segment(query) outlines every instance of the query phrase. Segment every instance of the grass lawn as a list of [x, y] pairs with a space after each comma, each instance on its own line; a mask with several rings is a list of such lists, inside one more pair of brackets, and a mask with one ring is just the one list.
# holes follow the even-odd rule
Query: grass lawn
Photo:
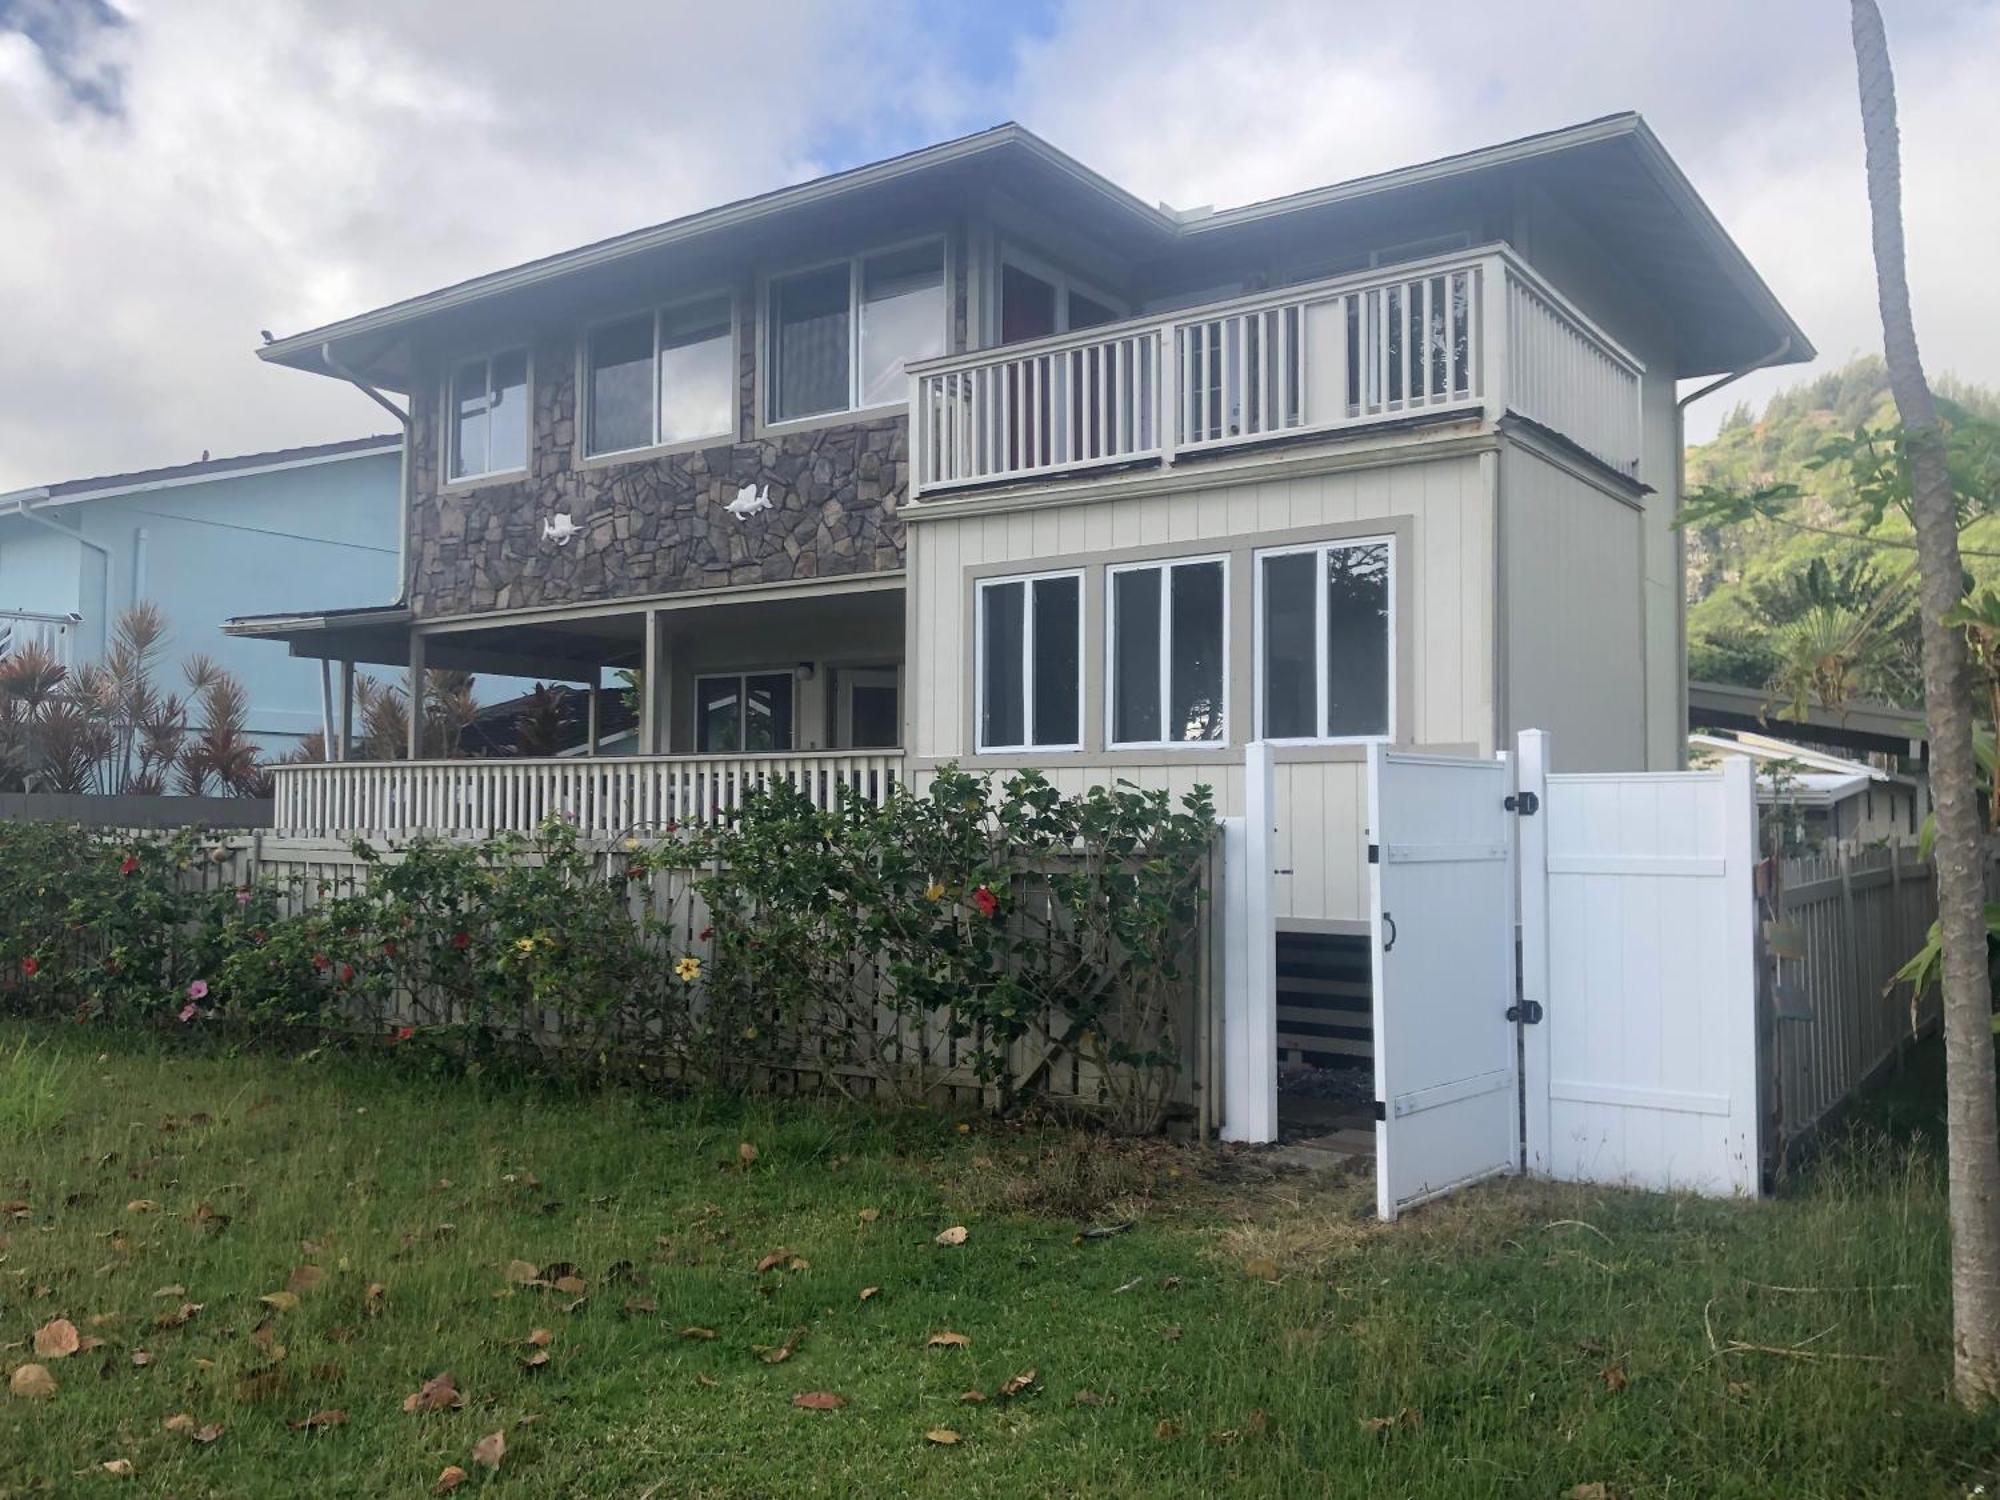
[[[0, 1025], [0, 1292], [0, 1375], [39, 1361], [58, 1386], [50, 1398], [0, 1395], [0, 1494], [427, 1495], [450, 1463], [470, 1470], [460, 1496], [1138, 1495], [1961, 1496], [1994, 1484], [2000, 1423], [1949, 1406], [1946, 1249], [1934, 1054], [1872, 1106], [1895, 1135], [1857, 1134], [1775, 1201], [1750, 1206], [1501, 1182], [1379, 1228], [1367, 1180], [1274, 1172], [1261, 1152], [1221, 1153], [774, 1101], [571, 1096], [343, 1061], [192, 1057], [126, 1042]], [[102, 1345], [38, 1360], [32, 1336], [58, 1318]], [[406, 1412], [405, 1398], [448, 1370], [464, 1405]], [[499, 1468], [474, 1464], [475, 1443], [504, 1431]], [[1129, 1232], [1080, 1240], [1078, 1230], [1132, 1220]], [[831, 1411], [796, 1406], [811, 1391], [845, 1399]]]

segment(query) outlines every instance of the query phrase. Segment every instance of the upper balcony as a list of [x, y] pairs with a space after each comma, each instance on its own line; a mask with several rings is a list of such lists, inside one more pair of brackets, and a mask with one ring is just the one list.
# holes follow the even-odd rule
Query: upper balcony
[[926, 497], [1028, 480], [1173, 465], [1199, 456], [1277, 442], [1340, 436], [1387, 424], [1522, 416], [1555, 434], [1623, 477], [1636, 478], [1641, 457], [1641, 365], [1502, 245], [1089, 328], [1085, 331], [910, 364], [912, 492]]

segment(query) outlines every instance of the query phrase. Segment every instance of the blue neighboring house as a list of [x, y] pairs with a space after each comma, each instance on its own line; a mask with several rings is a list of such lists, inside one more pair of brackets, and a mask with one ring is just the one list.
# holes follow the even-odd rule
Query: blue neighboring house
[[73, 668], [101, 658], [116, 616], [136, 601], [151, 601], [167, 614], [169, 636], [157, 681], [174, 691], [184, 691], [181, 663], [205, 653], [244, 683], [250, 702], [249, 729], [270, 751], [279, 754], [322, 727], [320, 664], [222, 633], [222, 621], [236, 615], [338, 606], [360, 599], [394, 600], [400, 587], [400, 437], [386, 436], [196, 462], [167, 468], [56, 483], [0, 494], [0, 642], [48, 644]]

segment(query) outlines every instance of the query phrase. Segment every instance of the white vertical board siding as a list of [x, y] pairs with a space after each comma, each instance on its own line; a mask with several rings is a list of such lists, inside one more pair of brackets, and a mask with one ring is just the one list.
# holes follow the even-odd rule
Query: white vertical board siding
[[[1545, 879], [1545, 901], [1522, 903], [1526, 996], [1546, 995], [1544, 1018], [1526, 1040], [1529, 1170], [1560, 1179], [1727, 1195], [1755, 1195], [1761, 1166], [1754, 903], [1755, 801], [1749, 766], [1732, 762], [1718, 773], [1547, 776], [1522, 865], [1524, 887]], [[1523, 740], [1523, 788], [1542, 754]]]
[[1505, 597], [1506, 706], [1510, 732], [1533, 726], [1551, 732], [1558, 767], [1569, 772], [1664, 769], [1649, 762], [1646, 639], [1642, 512], [1518, 443], [1509, 443], [1501, 460], [1501, 550]]
[[[1214, 484], [1156, 494], [1096, 498], [1042, 509], [962, 516], [933, 512], [911, 522], [909, 537], [909, 745], [920, 787], [926, 761], [958, 760], [975, 769], [1007, 761], [976, 757], [966, 734], [975, 690], [966, 631], [973, 580], [984, 571], [1085, 566], [1085, 609], [1102, 612], [1102, 564], [1131, 549], [1171, 548], [1189, 555], [1230, 552], [1231, 629], [1228, 746], [1127, 760], [1104, 750], [1101, 714], [1084, 725], [1087, 754], [1020, 756], [1067, 793], [1120, 779], [1181, 794], [1198, 784], [1211, 785], [1221, 814], [1242, 814], [1242, 753], [1255, 715], [1250, 621], [1256, 593], [1250, 553], [1280, 536], [1291, 542], [1319, 527], [1330, 537], [1381, 524], [1382, 534], [1398, 533], [1397, 693], [1405, 743], [1494, 751], [1494, 474], [1476, 454], [1292, 477], [1217, 476]], [[1366, 917], [1365, 769], [1356, 746], [1280, 750], [1274, 778], [1278, 801], [1276, 904], [1279, 919], [1362, 921]], [[1100, 652], [1092, 652], [1083, 667], [1100, 685], [1105, 668]]]

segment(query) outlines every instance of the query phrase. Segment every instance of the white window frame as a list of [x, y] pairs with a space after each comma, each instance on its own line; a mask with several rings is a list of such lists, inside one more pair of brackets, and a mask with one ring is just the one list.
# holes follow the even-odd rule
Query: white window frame
[[[508, 344], [481, 351], [470, 351], [448, 358], [442, 377], [440, 391], [441, 438], [438, 457], [441, 485], [446, 488], [464, 488], [527, 475], [534, 459], [535, 360], [531, 344]], [[478, 359], [484, 364], [487, 399], [490, 403], [492, 390], [492, 365], [497, 359], [518, 353], [524, 357], [525, 377], [522, 420], [524, 427], [524, 464], [503, 469], [484, 469], [455, 476], [452, 472], [452, 459], [457, 447], [455, 380], [459, 367]]]
[[[1253, 671], [1254, 723], [1258, 737], [1279, 745], [1320, 745], [1394, 743], [1398, 719], [1399, 638], [1398, 623], [1398, 544], [1394, 534], [1334, 538], [1327, 541], [1257, 549], [1253, 554]], [[1325, 556], [1332, 551], [1381, 545], [1387, 550], [1386, 605], [1387, 626], [1385, 730], [1375, 735], [1327, 735], [1327, 601]], [[1265, 612], [1265, 561], [1272, 557], [1309, 554], [1321, 559], [1315, 573], [1314, 627], [1316, 724], [1322, 732], [1316, 735], [1275, 737], [1266, 734]]]
[[1125, 299], [1107, 292], [1086, 278], [1077, 276], [1010, 241], [1002, 240], [993, 279], [994, 299], [993, 337], [997, 347], [1003, 319], [1004, 273], [1008, 266], [1052, 286], [1057, 294], [1055, 336], [1072, 331], [1069, 301], [1073, 292], [1112, 310], [1116, 316], [1110, 321], [1115, 322], [1131, 317], [1131, 307]]
[[[974, 738], [978, 754], [1061, 754], [1081, 751], [1085, 723], [1084, 680], [1087, 674], [1085, 616], [1088, 607], [1085, 570], [1077, 568], [983, 578], [976, 583], [973, 612], [975, 689], [974, 694]], [[1034, 743], [1035, 659], [1035, 616], [1033, 590], [1037, 582], [1071, 577], [1077, 581], [1077, 653], [1076, 712], [1077, 740], [1067, 743]], [[1023, 744], [992, 745], [985, 741], [987, 677], [986, 669], [987, 649], [984, 602], [986, 589], [1016, 583], [1024, 585], [1022, 699]]]
[[[759, 348], [756, 355], [758, 431], [781, 432], [907, 410], [907, 398], [866, 407], [856, 405], [861, 389], [861, 335], [865, 261], [935, 243], [939, 247], [943, 290], [942, 351], [951, 352], [955, 297], [949, 237], [941, 231], [876, 245], [852, 253], [787, 267], [761, 278], [758, 292]], [[848, 405], [782, 419], [772, 414], [777, 366], [772, 350], [777, 328], [772, 316], [773, 293], [780, 283], [845, 263], [848, 268]]]
[[[1105, 655], [1104, 677], [1105, 745], [1112, 749], [1162, 749], [1198, 753], [1227, 749], [1230, 743], [1230, 559], [1226, 553], [1130, 562], [1106, 566], [1104, 587]], [[1147, 740], [1121, 740], [1116, 737], [1118, 607], [1115, 580], [1121, 574], [1154, 570], [1163, 573], [1157, 627], [1162, 644], [1157, 688], [1161, 726], [1164, 737], [1173, 663], [1172, 616], [1172, 571], [1178, 568], [1210, 564], [1220, 565], [1222, 582], [1221, 600], [1222, 732], [1217, 739], [1197, 740], [1162, 738]]]
[[[660, 334], [663, 316], [671, 311], [724, 298], [729, 303], [730, 393], [734, 401], [740, 401], [739, 388], [741, 320], [736, 298], [727, 286], [716, 287], [595, 320], [585, 327], [577, 351], [578, 419], [575, 438], [578, 461], [587, 464], [627, 461], [639, 455], [688, 451], [737, 440], [740, 416], [721, 432], [663, 442], [661, 435], [662, 376]], [[594, 414], [594, 395], [591, 382], [591, 342], [599, 331], [650, 314], [652, 322], [651, 389], [651, 441], [629, 448], [592, 451], [590, 445]]]
[[[695, 672], [694, 677], [693, 702], [691, 718], [690, 753], [727, 758], [751, 758], [799, 753], [800, 742], [798, 670], [789, 666], [772, 666]], [[735, 681], [738, 685], [738, 701], [739, 741], [747, 741], [747, 682], [750, 677], [783, 677], [788, 681], [791, 704], [791, 745], [772, 751], [712, 751], [693, 749], [700, 737], [703, 720], [703, 684], [721, 681]]]

